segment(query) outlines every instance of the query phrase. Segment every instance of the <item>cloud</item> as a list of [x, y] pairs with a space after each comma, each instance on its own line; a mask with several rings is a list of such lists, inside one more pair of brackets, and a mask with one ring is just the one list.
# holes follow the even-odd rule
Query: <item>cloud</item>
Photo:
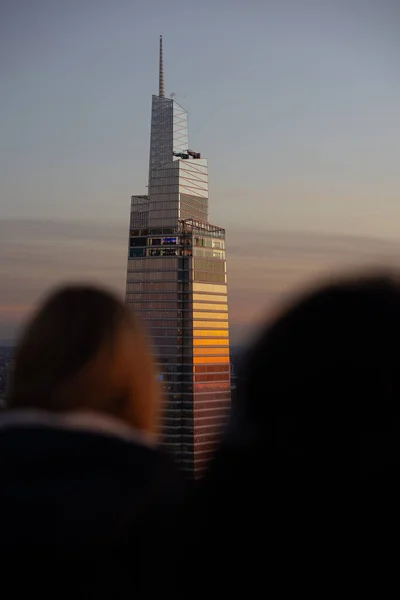
[[0, 339], [13, 336], [42, 296], [54, 287], [67, 282], [83, 281], [101, 284], [122, 295], [124, 290], [127, 249], [127, 227], [111, 224], [76, 223], [72, 222], [50, 222], [15, 220], [0, 220]]
[[400, 243], [392, 240], [348, 235], [324, 235], [311, 232], [269, 231], [229, 231], [227, 240], [228, 262], [228, 278], [230, 301], [230, 319], [232, 324], [239, 323], [250, 326], [256, 325], [260, 320], [273, 316], [281, 303], [291, 296], [325, 278], [356, 269], [378, 268], [383, 267], [396, 268], [400, 249]]
[[[124, 291], [128, 233], [126, 224], [108, 223], [61, 222], [17, 220], [0, 220], [0, 339], [13, 337], [38, 301], [52, 288], [65, 282], [80, 281], [97, 283], [111, 289], [123, 297]], [[230, 317], [233, 341], [238, 342], [262, 318], [272, 314], [281, 301], [304, 286], [336, 271], [356, 267], [387, 265], [395, 267], [400, 248], [400, 244], [390, 240], [340, 235], [325, 235], [304, 232], [231, 230], [227, 231], [227, 247]]]

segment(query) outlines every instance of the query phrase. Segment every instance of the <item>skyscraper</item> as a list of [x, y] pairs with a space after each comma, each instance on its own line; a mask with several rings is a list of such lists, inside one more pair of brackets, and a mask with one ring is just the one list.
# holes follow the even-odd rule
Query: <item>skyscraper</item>
[[162, 37], [160, 37], [159, 94], [152, 97], [151, 129], [148, 194], [132, 196], [126, 292], [126, 302], [143, 320], [153, 342], [161, 380], [167, 400], [163, 423], [163, 443], [173, 454], [188, 478], [197, 478], [204, 469], [216, 447], [230, 408], [230, 362], [225, 245], [225, 230], [209, 222], [208, 205], [208, 162], [197, 152], [191, 150], [188, 141], [187, 112], [171, 98], [165, 97]]

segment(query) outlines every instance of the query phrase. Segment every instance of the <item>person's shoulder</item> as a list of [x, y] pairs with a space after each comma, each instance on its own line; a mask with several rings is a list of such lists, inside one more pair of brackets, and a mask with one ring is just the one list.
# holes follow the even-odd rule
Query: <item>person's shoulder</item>
[[60, 470], [68, 463], [68, 470], [76, 468], [80, 473], [87, 472], [103, 473], [120, 478], [135, 478], [138, 483], [153, 477], [162, 478], [175, 473], [174, 465], [168, 456], [160, 449], [152, 444], [143, 442], [140, 437], [129, 439], [104, 433], [36, 425], [31, 427], [18, 426], [0, 429], [0, 462], [3, 470], [7, 470], [7, 464], [14, 469], [30, 464], [32, 469], [44, 470], [45, 468]]
[[[115, 437], [75, 431], [53, 430], [38, 427], [3, 430], [0, 434], [0, 471], [2, 475], [2, 484], [0, 492], [0, 505], [3, 514], [9, 514], [9, 539], [17, 538], [23, 540], [41, 538], [51, 540], [61, 531], [64, 546], [70, 538], [90, 541], [98, 538], [120, 546], [125, 541], [131, 545], [133, 540], [151, 540], [179, 510], [184, 499], [185, 487], [172, 459], [159, 449], [136, 441], [128, 441]], [[25, 512], [22, 527], [20, 511], [15, 508], [29, 498], [29, 502]], [[62, 522], [55, 516], [58, 510], [63, 516]]]

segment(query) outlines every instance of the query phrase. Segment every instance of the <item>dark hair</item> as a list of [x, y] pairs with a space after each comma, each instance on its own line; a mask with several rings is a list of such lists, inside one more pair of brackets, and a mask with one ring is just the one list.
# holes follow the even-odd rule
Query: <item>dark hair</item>
[[391, 434], [398, 435], [400, 409], [400, 359], [398, 350], [400, 343], [400, 288], [395, 278], [378, 274], [355, 277], [329, 284], [303, 297], [271, 325], [267, 326], [249, 350], [242, 390], [243, 400], [240, 424], [279, 452], [292, 456], [326, 460], [328, 455], [335, 461], [340, 457], [350, 461], [350, 456], [344, 448], [359, 448], [366, 439], [366, 447], [373, 438], [386, 444]]
[[80, 373], [83, 369], [97, 354], [103, 344], [107, 342], [111, 344], [119, 327], [124, 320], [133, 322], [131, 315], [124, 305], [110, 293], [94, 287], [77, 285], [63, 288], [50, 295], [28, 325], [16, 351], [13, 373], [7, 405], [11, 408], [22, 407], [32, 407], [53, 410], [64, 410], [73, 406], [75, 398], [70, 398], [67, 406], [59, 394], [64, 385]]

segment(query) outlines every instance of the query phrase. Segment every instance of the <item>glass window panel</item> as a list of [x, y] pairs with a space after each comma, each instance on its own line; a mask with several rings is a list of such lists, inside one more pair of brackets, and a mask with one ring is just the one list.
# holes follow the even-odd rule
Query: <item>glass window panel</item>
[[130, 246], [133, 247], [142, 246], [146, 246], [147, 242], [147, 238], [145, 237], [131, 237], [130, 240]]
[[214, 293], [227, 294], [227, 286], [225, 285], [216, 284], [200, 283], [194, 282], [193, 285], [193, 291], [196, 292], [205, 292]]
[[208, 301], [219, 302], [223, 302], [227, 303], [227, 296], [225, 295], [219, 295], [195, 293], [193, 293], [193, 301]]
[[152, 300], [158, 300], [162, 299], [171, 300], [177, 300], [177, 294], [178, 284], [173, 282], [158, 282], [157, 284], [147, 283], [137, 287], [133, 287], [133, 284], [128, 284], [126, 297], [127, 301], [135, 300], [139, 300], [145, 303]]
[[131, 247], [129, 251], [129, 257], [132, 258], [142, 257], [145, 256], [145, 252], [146, 252], [145, 248], [139, 248]]
[[[229, 404], [230, 396], [226, 393], [221, 393], [214, 394], [216, 393], [205, 393], [201, 395], [201, 398], [199, 397], [196, 398], [196, 407], [201, 406], [201, 408], [214, 408], [218, 406], [226, 409]], [[195, 409], [193, 413], [198, 414], [198, 409]], [[222, 402], [215, 402], [216, 399]], [[228, 404], [226, 401], [224, 397], [228, 400]]]
[[226, 264], [225, 261], [219, 260], [215, 260], [207, 258], [194, 258], [194, 266], [195, 270], [219, 273], [225, 273]]
[[153, 343], [157, 345], [158, 347], [163, 346], [175, 346], [177, 345], [176, 340], [176, 336], [165, 336], [161, 337], [152, 337]]
[[196, 373], [215, 373], [219, 372], [221, 373], [230, 372], [230, 368], [229, 365], [202, 365], [204, 366], [199, 366], [193, 367], [193, 371]]
[[164, 318], [164, 317], [170, 319], [177, 318], [177, 311], [175, 310], [166, 310], [168, 309], [162, 310], [156, 310], [152, 309], [154, 310], [137, 310], [137, 313], [140, 318], [155, 318], [159, 317]]
[[209, 329], [204, 329], [200, 330], [196, 330], [192, 333], [195, 338], [200, 337], [229, 337], [229, 331], [228, 329], [224, 330], [220, 330], [216, 329], [215, 330]]
[[162, 256], [177, 256], [179, 251], [175, 248], [152, 248], [148, 250], [148, 255], [149, 257]]
[[168, 309], [177, 309], [177, 302], [170, 302], [166, 300], [161, 301], [163, 302], [153, 302], [155, 301], [145, 302], [138, 301], [132, 302], [128, 302], [131, 308], [141, 309], [149, 311], [152, 309], [158, 310], [161, 309], [169, 310]]
[[230, 392], [230, 382], [220, 382], [212, 381], [214, 382], [200, 383], [195, 384], [195, 392], [200, 391], [199, 392], [203, 391], [208, 392], [213, 391], [219, 395], [215, 398], [221, 397], [221, 392], [229, 390]]
[[193, 359], [193, 363], [197, 365], [210, 363], [212, 364], [229, 363], [230, 361], [230, 357], [228, 356], [208, 357], [210, 356], [194, 356]]
[[227, 304], [217, 303], [213, 304], [209, 303], [201, 303], [195, 302], [193, 308], [194, 306], [194, 310], [209, 310], [226, 311], [228, 310], [228, 306]]
[[226, 274], [222, 273], [218, 273], [206, 271], [200, 271], [194, 270], [193, 275], [193, 279], [197, 282], [201, 281], [205, 282], [226, 283]]
[[201, 347], [197, 348], [193, 348], [193, 354], [196, 355], [229, 355], [229, 346], [227, 347], [222, 347], [208, 348]]
[[223, 260], [225, 260], [225, 252], [223, 251], [216, 250], [205, 248], [195, 248], [192, 254], [196, 257], [208, 257], [217, 258]]
[[197, 383], [202, 382], [220, 382], [229, 381], [230, 377], [229, 373], [223, 373], [221, 374], [205, 374], [195, 375], [193, 380]]
[[[213, 321], [209, 321], [203, 320], [205, 321], [196, 320], [198, 321], [193, 321], [193, 328], [197, 328], [201, 329], [205, 327], [210, 328], [228, 328], [228, 321], [222, 321], [222, 322], [217, 320]], [[195, 330], [193, 334], [197, 335], [197, 330]]]
[[228, 313], [226, 312], [198, 312], [194, 311], [193, 314], [193, 318], [196, 319], [202, 319], [200, 318], [209, 319], [213, 319], [211, 318], [219, 319], [223, 320], [228, 319]]
[[229, 341], [227, 338], [223, 339], [216, 339], [198, 338], [194, 338], [193, 341], [193, 345], [198, 346], [214, 346], [216, 345], [221, 346], [225, 346], [229, 345]]

